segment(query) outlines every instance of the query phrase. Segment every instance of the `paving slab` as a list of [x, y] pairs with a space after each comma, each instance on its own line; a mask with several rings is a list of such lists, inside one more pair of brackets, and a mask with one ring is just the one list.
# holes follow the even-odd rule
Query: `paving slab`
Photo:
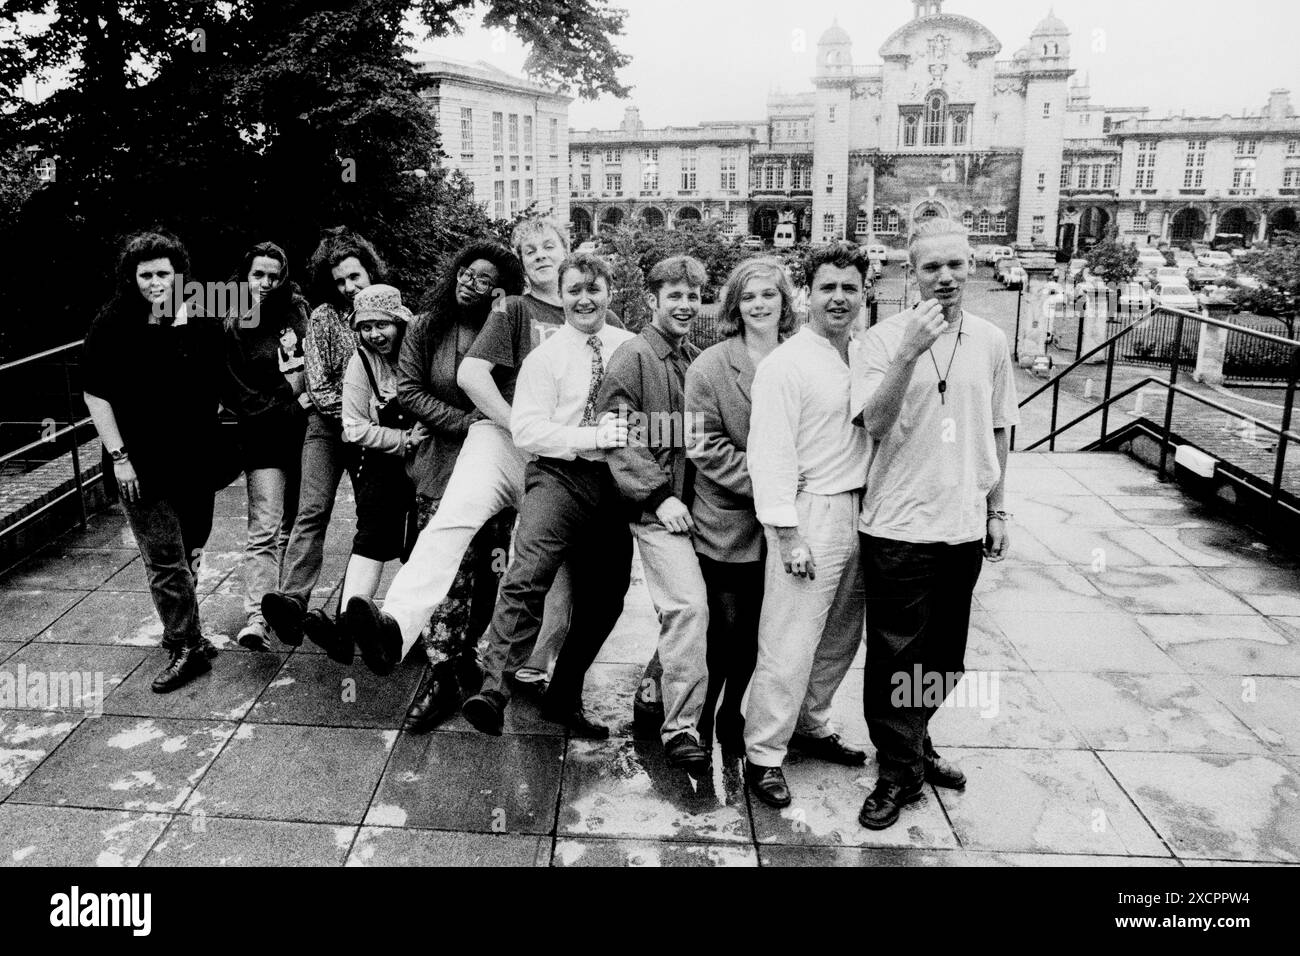
[[1253, 568], [1259, 566], [1261, 557], [1271, 561], [1279, 560], [1278, 556], [1272, 554], [1266, 543], [1248, 529], [1220, 525], [1198, 528], [1171, 528], [1155, 529], [1150, 533], [1196, 568], [1221, 568], [1230, 567]]
[[1088, 573], [1088, 580], [1129, 614], [1179, 614], [1193, 608], [1198, 616], [1246, 614], [1252, 609], [1240, 599], [1194, 568], [1113, 568], [1100, 573]]
[[1021, 657], [1035, 670], [1103, 671], [1116, 670], [1140, 673], [1163, 672], [1181, 672], [1182, 667], [1165, 653], [1130, 616], [1115, 611], [1097, 614], [1004, 611], [992, 613], [991, 618]]
[[981, 672], [967, 671], [931, 721], [931, 734], [937, 747], [1001, 747], [1078, 749], [1084, 746], [1083, 739], [1075, 729], [1071, 714], [1064, 710], [1037, 675], [1024, 672]]
[[1208, 754], [1103, 752], [1098, 755], [1178, 857], [1230, 859], [1293, 863], [1300, 862], [1300, 770], [1280, 758]]
[[[3, 672], [13, 678], [15, 691], [20, 677], [26, 675], [27, 691], [10, 704], [0, 695], [0, 706], [12, 706], [21, 709], [53, 709], [67, 712], [84, 713], [97, 711], [149, 655], [144, 648], [75, 644], [60, 644], [31, 642], [4, 661]], [[2, 682], [0, 688], [2, 692], [8, 682]]]
[[1272, 752], [1300, 756], [1300, 678], [1289, 677], [1209, 675], [1197, 675], [1197, 682], [1246, 724]]
[[647, 841], [559, 839], [556, 843], [552, 865], [559, 867], [758, 867], [758, 851], [752, 846], [731, 846], [723, 844], [656, 843]]
[[98, 590], [89, 594], [39, 635], [36, 640], [43, 643], [103, 644], [143, 647], [158, 647], [163, 635], [163, 626], [148, 591], [128, 592]]
[[147, 855], [143, 866], [266, 867], [339, 866], [344, 862], [356, 832], [357, 827], [201, 816], [177, 815]]
[[155, 694], [150, 687], [154, 678], [168, 663], [169, 653], [160, 648], [153, 651], [135, 671], [107, 698], [104, 712], [115, 714], [236, 721], [246, 718], [255, 702], [277, 676], [287, 655], [273, 653], [257, 654], [220, 653], [211, 663], [213, 669], [180, 688], [167, 694]]
[[250, 721], [261, 723], [288, 723], [320, 726], [400, 728], [424, 671], [423, 655], [415, 654], [389, 676], [377, 677], [357, 658], [352, 666], [340, 664], [321, 654], [294, 653], [264, 689], [248, 717]]
[[243, 723], [183, 807], [186, 813], [202, 812], [210, 816], [228, 816], [359, 825], [394, 744], [396, 731], [367, 729], [327, 728]]
[[1300, 616], [1300, 570], [1256, 563], [1246, 567], [1229, 567], [1205, 570], [1205, 574], [1224, 588], [1243, 600], [1262, 615], [1273, 617], [1289, 617]]
[[979, 850], [1107, 855], [1169, 856], [1168, 850], [1134, 804], [1093, 753], [1087, 751], [948, 748], [943, 755], [965, 772], [969, 783], [964, 791], [936, 790], [963, 848]]
[[738, 761], [712, 765], [708, 774], [696, 781], [684, 771], [669, 766], [659, 740], [613, 739], [606, 741], [570, 741], [565, 764], [558, 825], [558, 834], [568, 837], [609, 837], [702, 843], [725, 842], [748, 843], [752, 838]]
[[1028, 866], [1057, 867], [1179, 867], [1180, 861], [1167, 857], [1142, 857], [1038, 853], [1002, 853], [949, 849], [921, 849], [906, 847], [763, 846], [758, 850], [763, 867], [1020, 867]]
[[102, 585], [130, 563], [139, 559], [139, 552], [135, 550], [101, 548], [89, 549], [69, 547], [56, 543], [41, 550], [18, 566], [0, 581], [4, 589], [35, 590], [92, 590]]
[[17, 804], [11, 802], [0, 805], [0, 866], [78, 867], [136, 867], [168, 825], [171, 816], [162, 814]]
[[347, 866], [418, 867], [489, 867], [546, 866], [550, 863], [552, 839], [548, 836], [524, 836], [512, 834], [466, 833], [365, 826], [360, 829], [347, 860]]
[[1216, 616], [1184, 613], [1136, 616], [1136, 621], [1166, 654], [1189, 673], [1205, 673], [1300, 676], [1300, 631], [1289, 637], [1284, 628], [1279, 626], [1285, 619], [1268, 619], [1257, 614]]
[[25, 642], [41, 633], [88, 595], [90, 590], [45, 589], [18, 587], [6, 581], [0, 583], [0, 640]]
[[22, 782], [77, 726], [83, 719], [81, 715], [27, 710], [0, 710], [0, 801], [12, 793]]
[[369, 826], [417, 827], [485, 833], [546, 834], [553, 833], [564, 751], [563, 739], [539, 735], [505, 735], [496, 739], [476, 732], [456, 733], [447, 732], [417, 736], [401, 735], [364, 821]]
[[[201, 595], [212, 594], [237, 569], [243, 557], [242, 552], [220, 552], [205, 548], [200, 565], [197, 592]], [[149, 584], [146, 570], [137, 552], [136, 559], [124, 567], [101, 585], [105, 591], [148, 592]]]
[[[1038, 563], [1065, 563], [1081, 571], [1103, 572], [1108, 568], [1132, 568], [1186, 566], [1189, 561], [1158, 539], [1157, 533], [1138, 528], [1078, 528], [1067, 526], [1060, 526], [1051, 530], [1039, 529], [1037, 533], [1042, 539], [1046, 548], [1056, 558]], [[1170, 529], [1163, 529], [1170, 533], [1177, 533]], [[1013, 548], [1018, 540], [1013, 537]]]
[[1086, 613], [1096, 614], [1114, 612], [1114, 608], [1083, 574], [1071, 568], [1062, 566], [1046, 566], [1032, 567], [986, 562], [976, 586], [975, 596], [984, 610], [1021, 612]]
[[1091, 748], [1098, 750], [1160, 751], [1263, 754], [1265, 746], [1243, 721], [1187, 675], [1118, 673], [1041, 673], [1037, 675], [1065, 711]]
[[158, 812], [178, 811], [235, 729], [234, 723], [111, 716], [85, 720], [9, 797], [10, 802]]

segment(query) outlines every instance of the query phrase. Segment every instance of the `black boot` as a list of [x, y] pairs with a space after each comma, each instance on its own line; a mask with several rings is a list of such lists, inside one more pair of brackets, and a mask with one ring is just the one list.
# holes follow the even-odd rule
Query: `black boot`
[[261, 603], [262, 614], [273, 633], [285, 645], [296, 647], [302, 645], [305, 610], [302, 602], [284, 593], [271, 591], [263, 595]]
[[456, 678], [463, 696], [467, 697], [477, 694], [481, 688], [484, 680], [484, 672], [475, 652], [470, 651], [453, 658]]
[[152, 690], [156, 693], [167, 693], [180, 688], [198, 676], [211, 670], [210, 660], [203, 645], [196, 643], [170, 649], [170, 659], [168, 664], [159, 674], [152, 683]]
[[354, 644], [346, 629], [339, 626], [322, 609], [311, 609], [305, 616], [302, 625], [305, 636], [326, 652], [330, 659], [345, 665], [352, 665], [355, 653]]
[[445, 661], [429, 669], [412, 704], [408, 710], [402, 729], [408, 733], [415, 734], [427, 733], [458, 710], [464, 696], [456, 678], [455, 665], [452, 661]]

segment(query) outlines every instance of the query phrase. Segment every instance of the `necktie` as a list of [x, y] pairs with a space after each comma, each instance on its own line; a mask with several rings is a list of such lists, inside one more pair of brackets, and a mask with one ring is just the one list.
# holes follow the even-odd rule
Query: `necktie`
[[596, 399], [604, 371], [601, 349], [601, 339], [594, 333], [587, 338], [586, 343], [593, 351], [591, 367], [591, 376], [588, 394], [584, 411], [580, 424], [582, 426], [594, 425], [596, 421]]

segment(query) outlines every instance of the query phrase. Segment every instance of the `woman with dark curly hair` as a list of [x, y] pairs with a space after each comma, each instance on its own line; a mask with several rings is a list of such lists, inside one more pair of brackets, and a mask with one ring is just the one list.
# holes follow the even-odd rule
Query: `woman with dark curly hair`
[[352, 324], [353, 300], [360, 290], [385, 281], [387, 269], [375, 249], [365, 238], [344, 228], [325, 236], [313, 254], [309, 268], [313, 298], [318, 304], [308, 319], [304, 345], [307, 422], [301, 453], [301, 483], [296, 518], [286, 549], [278, 588], [262, 596], [262, 614], [279, 641], [291, 646], [301, 645], [305, 633], [321, 646], [331, 646], [333, 622], [322, 608], [308, 610], [309, 599], [321, 573], [326, 535], [342, 474], [347, 471], [355, 490], [358, 480], [359, 453], [356, 445], [344, 442], [342, 419], [343, 377], [357, 346], [357, 336]]
[[210, 669], [211, 645], [201, 636], [196, 588], [200, 555], [212, 525], [214, 488], [208, 460], [215, 443], [221, 328], [218, 320], [202, 315], [196, 304], [185, 305], [178, 294], [189, 259], [181, 241], [159, 230], [135, 234], [126, 240], [118, 257], [116, 294], [94, 320], [85, 341], [81, 365], [86, 402], [103, 447], [105, 484], [119, 493], [146, 570], [151, 596], [163, 625], [163, 645], [169, 660], [151, 686], [156, 693], [173, 691]]
[[242, 304], [225, 318], [225, 377], [222, 402], [237, 418], [240, 449], [247, 484], [248, 534], [242, 570], [247, 621], [236, 640], [251, 650], [269, 650], [267, 629], [261, 606], [263, 596], [279, 585], [281, 566], [297, 507], [301, 452], [306, 423], [303, 342], [309, 305], [289, 280], [288, 260], [283, 248], [266, 241], [247, 250], [234, 280], [246, 288], [252, 308], [245, 310]]

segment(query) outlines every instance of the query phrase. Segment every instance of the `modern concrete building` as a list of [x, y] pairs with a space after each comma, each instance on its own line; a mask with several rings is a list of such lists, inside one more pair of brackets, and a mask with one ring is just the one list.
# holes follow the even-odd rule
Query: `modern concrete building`
[[645, 129], [633, 107], [618, 130], [571, 132], [569, 155], [575, 234], [627, 219], [669, 223], [682, 219], [721, 219], [737, 232], [771, 237], [779, 221], [795, 221], [801, 239], [874, 238], [902, 246], [915, 220], [936, 214], [962, 220], [979, 242], [1055, 247], [1069, 254], [1099, 240], [1113, 223], [1128, 239], [1207, 239], [1219, 232], [1241, 232], [1247, 240], [1295, 226], [1300, 188], [1300, 125], [1285, 90], [1275, 90], [1261, 113], [1213, 119], [1150, 119], [1146, 107], [1094, 104], [1087, 81], [1073, 76], [1069, 27], [1049, 12], [1010, 58], [1001, 58], [1002, 44], [982, 23], [944, 10], [944, 0], [912, 0], [912, 17], [889, 36], [878, 51], [880, 64], [858, 65], [849, 33], [835, 23], [820, 36], [812, 91], [770, 96], [766, 120]]
[[491, 216], [506, 218], [536, 201], [540, 210], [551, 212], [562, 222], [569, 220], [568, 159], [568, 105], [573, 99], [525, 79], [517, 78], [482, 61], [471, 64], [443, 58], [418, 61], [417, 68], [432, 81], [422, 95], [436, 119], [447, 164], [462, 171], [474, 185], [475, 198], [482, 202]]

